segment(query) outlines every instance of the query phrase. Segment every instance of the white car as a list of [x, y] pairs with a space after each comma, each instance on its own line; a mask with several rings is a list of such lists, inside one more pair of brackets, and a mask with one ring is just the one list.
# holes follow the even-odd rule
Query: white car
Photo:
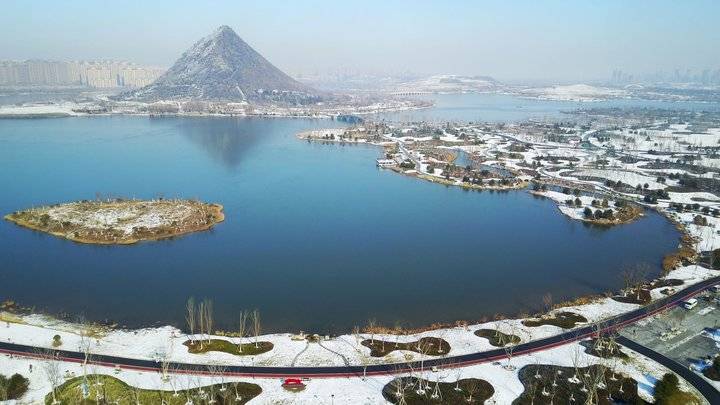
[[682, 305], [685, 309], [690, 310], [691, 310], [696, 307], [698, 302], [697, 299], [693, 298], [691, 298], [687, 300], [682, 302]]

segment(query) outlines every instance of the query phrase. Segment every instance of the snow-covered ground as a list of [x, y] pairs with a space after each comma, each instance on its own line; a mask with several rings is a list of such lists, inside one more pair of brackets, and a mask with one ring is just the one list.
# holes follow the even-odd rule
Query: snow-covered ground
[[73, 109], [77, 109], [80, 105], [73, 103], [59, 103], [57, 104], [44, 104], [34, 105], [12, 106], [9, 105], [5, 106], [0, 106], [0, 117], [5, 116], [28, 115], [28, 116], [37, 115], [82, 115], [73, 111]]
[[536, 97], [542, 99], [564, 101], [578, 101], [583, 102], [604, 100], [610, 98], [626, 97], [629, 94], [624, 90], [592, 86], [584, 84], [577, 84], [573, 85], [563, 85], [540, 88], [534, 88], [522, 90], [520, 94]]
[[[91, 365], [85, 371], [90, 374], [100, 373], [113, 376], [131, 385], [147, 389], [160, 389], [167, 390], [192, 388], [224, 382], [242, 381], [259, 385], [263, 392], [249, 404], [294, 404], [298, 403], [327, 404], [387, 404], [382, 395], [382, 388], [395, 378], [411, 374], [346, 378], [311, 379], [306, 381], [306, 390], [294, 393], [281, 388], [281, 380], [276, 378], [246, 378], [207, 376], [192, 376], [181, 374], [170, 374], [169, 380], [163, 381], [160, 373], [123, 370]], [[518, 377], [519, 370], [526, 365], [550, 364], [567, 367], [584, 367], [594, 364], [603, 364], [637, 381], [640, 395], [646, 400], [651, 401], [655, 382], [669, 371], [664, 367], [626, 348], [621, 349], [631, 357], [624, 361], [606, 360], [586, 354], [583, 346], [577, 342], [541, 352], [519, 356], [493, 363], [488, 363], [453, 369], [441, 369], [435, 372], [428, 369], [415, 371], [412, 376], [432, 381], [451, 382], [466, 378], [480, 378], [489, 382], [496, 391], [486, 404], [509, 404], [523, 392], [524, 388]], [[40, 404], [52, 388], [44, 374], [42, 360], [21, 358], [0, 355], [0, 370], [5, 374], [21, 373], [30, 379], [29, 391], [18, 404]], [[68, 378], [83, 375], [82, 365], [73, 363], [61, 363], [60, 373]], [[689, 392], [694, 389], [683, 382], [681, 387]]]

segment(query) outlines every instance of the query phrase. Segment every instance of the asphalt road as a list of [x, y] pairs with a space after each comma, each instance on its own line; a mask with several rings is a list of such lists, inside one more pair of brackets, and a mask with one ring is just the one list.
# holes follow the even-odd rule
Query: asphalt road
[[711, 404], [720, 404], [720, 393], [708, 382], [702, 377], [693, 371], [683, 366], [679, 363], [649, 348], [620, 335], [616, 338], [616, 342], [653, 360], [661, 364], [679, 375], [696, 388], [707, 400]]
[[[572, 330], [553, 336], [517, 345], [513, 351], [514, 356], [545, 350], [604, 333], [613, 333], [618, 329], [662, 311], [720, 282], [720, 275], [685, 288], [674, 295], [657, 300], [648, 305], [606, 320]], [[262, 366], [227, 366], [222, 374], [230, 376], [240, 376], [264, 378], [287, 377], [302, 377], [325, 378], [391, 374], [401, 373], [421, 369], [420, 361], [387, 364], [344, 366], [292, 367]], [[505, 351], [501, 348], [493, 350], [426, 360], [422, 366], [426, 368], [436, 367], [445, 368], [464, 366], [500, 360], [506, 358]], [[158, 361], [136, 359], [114, 356], [92, 354], [89, 362], [98, 365], [148, 371], [160, 371], [161, 365]], [[0, 342], [0, 353], [39, 358], [38, 348], [14, 343]], [[183, 363], [170, 363], [170, 369], [177, 373], [202, 374], [212, 374], [206, 365]], [[53, 350], [54, 355], [57, 360], [80, 363], [85, 361], [85, 354], [77, 351]]]

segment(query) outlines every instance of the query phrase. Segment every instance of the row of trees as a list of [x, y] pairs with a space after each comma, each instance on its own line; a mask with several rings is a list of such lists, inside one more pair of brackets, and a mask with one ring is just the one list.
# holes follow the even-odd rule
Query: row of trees
[[[190, 335], [190, 340], [191, 344], [198, 343], [201, 350], [205, 341], [209, 344], [211, 340], [210, 336], [213, 332], [214, 319], [213, 308], [213, 304], [211, 300], [203, 300], [196, 304], [195, 299], [191, 297], [187, 300], [186, 307], [186, 321]], [[251, 329], [255, 339], [255, 347], [259, 345], [258, 338], [261, 333], [261, 320], [259, 311], [256, 309], [252, 311], [241, 310], [239, 315], [238, 334], [240, 338], [245, 338]], [[242, 342], [238, 346], [238, 350], [242, 353]], [[196, 330], [200, 336], [196, 341]]]
[[602, 219], [613, 220], [615, 219], [614, 212], [612, 209], [603, 210], [599, 209], [593, 211], [590, 207], [586, 207], [583, 212], [584, 216], [589, 219]]

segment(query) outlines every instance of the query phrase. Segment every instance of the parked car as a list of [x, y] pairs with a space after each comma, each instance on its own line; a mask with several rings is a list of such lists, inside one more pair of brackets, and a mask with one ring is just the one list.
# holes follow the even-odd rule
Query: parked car
[[690, 310], [691, 310], [696, 307], [698, 302], [697, 299], [693, 298], [691, 298], [687, 300], [682, 302], [682, 305], [685, 309]]

